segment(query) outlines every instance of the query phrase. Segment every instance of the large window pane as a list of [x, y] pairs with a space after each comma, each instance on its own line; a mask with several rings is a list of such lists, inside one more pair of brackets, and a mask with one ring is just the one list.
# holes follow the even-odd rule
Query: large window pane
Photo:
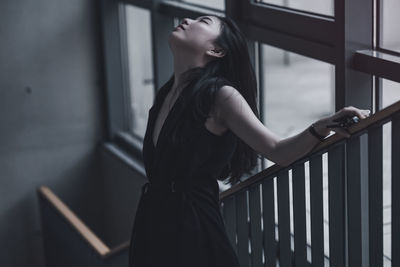
[[382, 6], [382, 14], [381, 18], [382, 28], [382, 35], [381, 46], [384, 48], [400, 52], [400, 28], [399, 30], [400, 20], [399, 14], [400, 8], [400, 0], [384, 0], [386, 1], [381, 0]]
[[[335, 105], [334, 66], [330, 64], [309, 58], [267, 45], [262, 45], [263, 59], [264, 77], [263, 100], [263, 112], [264, 124], [272, 131], [283, 138], [291, 136], [301, 132], [312, 123], [323, 117], [332, 114], [335, 109]], [[267, 167], [273, 163], [267, 161]]]
[[382, 79], [382, 109], [398, 101], [400, 101], [400, 83], [394, 82], [386, 79]]
[[197, 5], [201, 5], [201, 6], [213, 8], [221, 10], [225, 10], [225, 0], [183, 0], [183, 2], [192, 3]]
[[130, 116], [129, 122], [130, 128], [133, 134], [139, 137], [144, 137], [148, 116], [148, 111], [153, 103], [154, 93], [153, 73], [152, 64], [152, 49], [150, 11], [136, 7], [127, 5], [125, 8], [127, 45], [128, 77], [129, 88], [127, 93], [128, 112]]
[[316, 13], [332, 16], [334, 15], [334, 1], [332, 0], [259, 0], [259, 2], [277, 5], [290, 8]]

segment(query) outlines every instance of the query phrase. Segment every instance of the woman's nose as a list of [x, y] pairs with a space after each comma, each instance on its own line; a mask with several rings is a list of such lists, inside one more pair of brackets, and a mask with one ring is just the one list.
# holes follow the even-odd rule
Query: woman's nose
[[189, 24], [189, 20], [191, 19], [187, 18], [183, 18], [182, 22], [181, 23], [181, 24], [185, 24], [188, 25]]

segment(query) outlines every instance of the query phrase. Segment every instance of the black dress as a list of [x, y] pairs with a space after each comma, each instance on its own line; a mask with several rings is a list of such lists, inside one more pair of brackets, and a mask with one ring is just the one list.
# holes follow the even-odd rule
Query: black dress
[[[159, 135], [156, 147], [153, 142], [153, 130], [156, 118], [163, 102], [173, 83], [173, 77], [157, 92], [154, 104], [149, 111], [147, 126], [142, 150], [146, 172], [149, 182], [143, 185], [140, 199], [136, 213], [132, 231], [129, 252], [129, 267], [239, 267], [237, 256], [228, 238], [220, 211], [219, 192], [217, 178], [230, 159], [236, 146], [236, 136], [228, 129], [223, 135], [219, 136], [212, 133], [204, 126], [205, 121], [195, 122], [188, 117], [190, 105], [184, 107], [183, 98], [191, 97], [190, 91], [185, 89], [177, 99], [164, 122]], [[186, 120], [186, 127], [180, 126], [179, 131], [185, 138], [187, 145], [178, 147], [172, 145], [170, 135], [178, 120]]]

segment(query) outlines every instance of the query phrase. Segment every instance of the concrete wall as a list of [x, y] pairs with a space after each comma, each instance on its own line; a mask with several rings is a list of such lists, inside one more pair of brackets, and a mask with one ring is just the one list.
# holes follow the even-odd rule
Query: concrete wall
[[[125, 242], [129, 241], [137, 208], [139, 203], [142, 185], [149, 180], [144, 175], [137, 171], [128, 163], [109, 151], [104, 149], [102, 153], [102, 163], [104, 178], [104, 185], [105, 191], [103, 197], [104, 206], [103, 211], [104, 220], [103, 221], [103, 225], [102, 238], [111, 249]], [[128, 154], [122, 157], [130, 161], [131, 159]], [[124, 154], [122, 151], [120, 153]]]
[[0, 174], [0, 266], [44, 266], [36, 186], [47, 185], [53, 190], [96, 232], [102, 232], [102, 222], [95, 219], [102, 215], [102, 173], [99, 166], [101, 157], [98, 151], [98, 143], [104, 139], [105, 125], [104, 97], [102, 83], [100, 24], [98, 1], [90, 0], [1, 0], [0, 5]]

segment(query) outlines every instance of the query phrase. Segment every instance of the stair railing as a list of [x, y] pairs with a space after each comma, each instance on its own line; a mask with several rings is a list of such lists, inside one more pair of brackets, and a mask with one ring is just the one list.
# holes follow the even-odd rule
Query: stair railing
[[[391, 174], [391, 250], [400, 252], [400, 195], [394, 190], [400, 188], [400, 100], [354, 125], [348, 129], [352, 137], [346, 138], [334, 133], [306, 155], [287, 166], [274, 165], [266, 169], [220, 193], [221, 208], [228, 236], [238, 256], [242, 267], [275, 266], [279, 262], [279, 267], [296, 266], [336, 266], [340, 267], [349, 266], [354, 267], [368, 266], [381, 267], [386, 260], [391, 261], [392, 266], [400, 266], [400, 253], [392, 253], [391, 258], [383, 253], [383, 189], [382, 185], [383, 173], [383, 126], [391, 127]], [[327, 200], [329, 223], [324, 220], [323, 156], [327, 156]], [[310, 229], [311, 242], [307, 242], [306, 227], [307, 219], [305, 185], [306, 176], [309, 177]], [[293, 223], [293, 233], [291, 233], [290, 219]], [[292, 201], [290, 201], [290, 189], [292, 189]], [[326, 225], [330, 229], [324, 233]], [[292, 206], [293, 216], [289, 215]], [[289, 179], [293, 183], [290, 188]], [[309, 165], [307, 173], [305, 167]]]

